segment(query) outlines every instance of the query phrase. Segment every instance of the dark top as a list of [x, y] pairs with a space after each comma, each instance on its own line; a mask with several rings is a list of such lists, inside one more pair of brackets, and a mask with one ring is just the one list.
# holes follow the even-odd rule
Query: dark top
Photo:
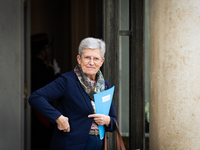
[[[94, 113], [92, 106], [91, 101], [89, 97], [81, 86], [79, 81], [74, 71], [72, 71], [67, 73], [61, 74], [61, 76], [49, 84], [33, 93], [30, 97], [29, 100], [30, 105], [37, 110], [47, 118], [53, 123], [55, 123], [55, 121], [61, 114], [69, 118], [70, 132], [66, 132], [60, 131], [55, 125], [55, 127], [50, 147], [50, 150], [83, 150], [87, 140], [92, 123], [94, 119], [92, 118], [88, 118], [88, 115]], [[109, 115], [111, 119], [110, 126], [104, 128], [108, 131], [114, 131], [115, 129], [114, 119], [118, 120], [115, 113], [114, 105], [112, 101], [110, 110]], [[54, 100], [60, 98], [57, 102], [58, 108], [57, 110], [48, 103]], [[111, 87], [108, 81], [105, 79], [105, 90]]]
[[[32, 109], [31, 114], [31, 149], [34, 150], [48, 150], [49, 148], [50, 143], [53, 131], [54, 125], [42, 115], [37, 111], [34, 109]], [[31, 62], [31, 93], [46, 85], [56, 79], [56, 76], [55, 76], [53, 67], [45, 63], [44, 62], [44, 61], [38, 58], [32, 57]]]
[[31, 91], [33, 92], [46, 85], [54, 80], [55, 80], [56, 76], [55, 76], [53, 67], [52, 67], [49, 65], [43, 62], [44, 61], [38, 58], [32, 58], [31, 63]]

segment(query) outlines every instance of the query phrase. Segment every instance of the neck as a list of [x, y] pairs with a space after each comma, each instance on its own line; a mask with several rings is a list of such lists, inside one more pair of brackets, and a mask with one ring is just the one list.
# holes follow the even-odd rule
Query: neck
[[91, 76], [93, 75], [87, 77], [91, 80], [89, 81], [95, 81], [95, 76]]

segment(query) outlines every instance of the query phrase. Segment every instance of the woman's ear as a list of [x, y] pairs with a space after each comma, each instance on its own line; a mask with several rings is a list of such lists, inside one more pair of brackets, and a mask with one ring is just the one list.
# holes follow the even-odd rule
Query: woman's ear
[[103, 57], [102, 62], [101, 66], [102, 66], [105, 60], [105, 57], [104, 59]]
[[81, 64], [81, 59], [80, 55], [77, 55], [77, 60], [78, 64]]

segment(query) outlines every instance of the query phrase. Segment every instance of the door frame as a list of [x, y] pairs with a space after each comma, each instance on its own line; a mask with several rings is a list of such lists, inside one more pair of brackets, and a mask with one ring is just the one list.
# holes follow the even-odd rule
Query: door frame
[[[145, 149], [145, 101], [144, 70], [144, 39], [144, 0], [129, 0], [129, 24], [129, 30], [125, 31], [119, 31], [119, 0], [103, 0], [103, 37], [106, 43], [106, 46], [108, 50], [105, 55], [106, 60], [104, 64], [103, 71], [106, 78], [110, 81], [111, 85], [115, 85], [114, 102], [117, 116], [119, 116], [119, 72], [120, 74], [119, 65], [119, 36], [129, 36], [129, 67], [129, 82], [130, 80], [129, 89], [129, 149], [138, 149], [142, 150]], [[108, 143], [109, 149], [116, 149], [116, 134], [109, 134], [108, 136], [110, 143]]]

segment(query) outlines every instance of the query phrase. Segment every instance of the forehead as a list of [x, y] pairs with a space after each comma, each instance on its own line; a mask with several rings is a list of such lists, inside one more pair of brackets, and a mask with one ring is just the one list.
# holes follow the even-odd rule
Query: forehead
[[82, 56], [83, 55], [94, 56], [98, 56], [96, 57], [101, 56], [101, 50], [99, 49], [93, 49], [88, 48], [84, 49]]

